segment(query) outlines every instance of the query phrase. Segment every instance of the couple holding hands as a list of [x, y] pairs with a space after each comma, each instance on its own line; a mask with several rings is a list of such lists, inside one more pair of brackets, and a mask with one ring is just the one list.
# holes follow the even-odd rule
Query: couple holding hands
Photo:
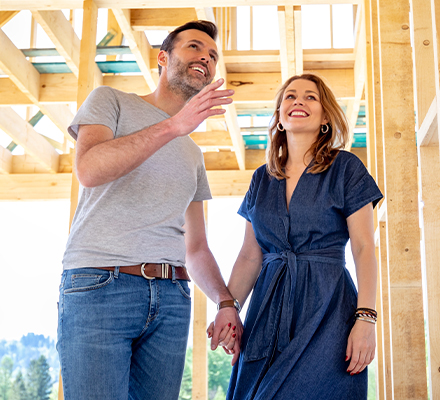
[[[218, 106], [231, 104], [233, 91], [221, 89], [223, 79], [212, 82], [218, 60], [215, 25], [206, 21], [193, 21], [175, 29], [165, 40], [158, 55], [159, 79], [157, 89], [144, 97], [102, 86], [94, 90], [79, 110], [68, 131], [77, 140], [75, 169], [82, 189], [63, 261], [60, 291], [57, 347], [60, 357], [65, 399], [177, 399], [182, 377], [191, 310], [191, 300], [188, 285], [189, 276], [218, 306], [218, 315], [207, 331], [213, 347], [222, 346], [232, 357], [233, 368], [227, 399], [241, 400], [298, 399], [367, 399], [367, 365], [373, 360], [375, 351], [375, 308], [377, 268], [374, 249], [373, 208], [383, 196], [361, 161], [354, 155], [343, 150], [348, 139], [348, 123], [330, 88], [316, 75], [293, 76], [280, 88], [269, 132], [267, 163], [256, 170], [238, 213], [246, 219], [245, 238], [227, 286], [207, 245], [202, 202], [211, 197], [201, 151], [188, 135], [206, 118], [226, 112]], [[345, 266], [345, 246], [350, 238], [356, 269], [358, 290]], [[243, 326], [238, 313], [252, 291]]]

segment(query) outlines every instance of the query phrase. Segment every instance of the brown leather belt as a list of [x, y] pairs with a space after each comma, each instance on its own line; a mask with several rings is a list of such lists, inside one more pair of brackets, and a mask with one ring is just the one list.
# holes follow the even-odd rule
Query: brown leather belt
[[[172, 268], [176, 269], [175, 270], [175, 279], [191, 281], [185, 267], [181, 267], [173, 266], [169, 264], [165, 263], [144, 263], [140, 264], [131, 266], [120, 266], [119, 272], [143, 277], [146, 279], [152, 279], [156, 278], [163, 279], [172, 279]], [[110, 271], [114, 271], [115, 267], [98, 267], [101, 269]]]

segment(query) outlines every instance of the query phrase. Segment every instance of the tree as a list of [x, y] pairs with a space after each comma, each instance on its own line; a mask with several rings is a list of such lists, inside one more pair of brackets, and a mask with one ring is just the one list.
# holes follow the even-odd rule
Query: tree
[[24, 377], [21, 371], [19, 371], [12, 385], [10, 400], [28, 400], [28, 396]]
[[227, 391], [229, 384], [230, 377], [232, 366], [231, 368], [231, 363], [232, 357], [224, 352], [222, 348], [219, 348], [215, 351], [208, 351], [208, 386], [210, 395], [214, 392], [214, 396], [221, 389], [224, 395]]
[[49, 400], [50, 395], [52, 387], [51, 382], [51, 378], [49, 372], [49, 365], [45, 356], [41, 355], [37, 360], [31, 360], [30, 365], [28, 369], [28, 374], [27, 379], [28, 383], [27, 385], [29, 400]]
[[9, 399], [12, 383], [13, 359], [9, 356], [4, 356], [1, 361], [0, 366], [0, 400], [7, 400]]
[[192, 370], [193, 372], [192, 363], [193, 358], [192, 355], [192, 348], [187, 348], [185, 360], [185, 366], [183, 374], [182, 382], [179, 395], [179, 400], [192, 400]]

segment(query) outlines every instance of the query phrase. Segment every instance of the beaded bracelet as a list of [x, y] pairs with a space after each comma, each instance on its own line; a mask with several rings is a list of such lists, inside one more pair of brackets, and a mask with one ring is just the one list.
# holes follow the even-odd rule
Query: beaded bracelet
[[358, 308], [356, 309], [356, 313], [359, 312], [366, 312], [372, 314], [376, 317], [377, 317], [377, 311], [373, 309], [367, 308]]

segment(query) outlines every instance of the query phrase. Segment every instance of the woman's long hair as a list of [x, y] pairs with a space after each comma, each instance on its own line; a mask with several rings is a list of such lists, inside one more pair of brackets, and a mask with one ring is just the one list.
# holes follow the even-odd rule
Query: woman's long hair
[[269, 127], [269, 133], [270, 143], [266, 154], [267, 162], [267, 170], [270, 175], [278, 179], [288, 178], [284, 171], [285, 166], [288, 158], [288, 149], [286, 132], [279, 130], [277, 126], [280, 121], [280, 108], [286, 88], [294, 81], [300, 79], [308, 80], [314, 82], [317, 86], [322, 107], [329, 121], [327, 125], [329, 129], [325, 134], [320, 131], [317, 139], [312, 145], [307, 152], [311, 153], [314, 162], [307, 172], [315, 174], [325, 171], [332, 164], [340, 149], [344, 148], [348, 138], [349, 125], [346, 117], [343, 111], [337, 102], [333, 93], [319, 76], [312, 74], [294, 75], [286, 81], [278, 92], [276, 99], [276, 108]]

